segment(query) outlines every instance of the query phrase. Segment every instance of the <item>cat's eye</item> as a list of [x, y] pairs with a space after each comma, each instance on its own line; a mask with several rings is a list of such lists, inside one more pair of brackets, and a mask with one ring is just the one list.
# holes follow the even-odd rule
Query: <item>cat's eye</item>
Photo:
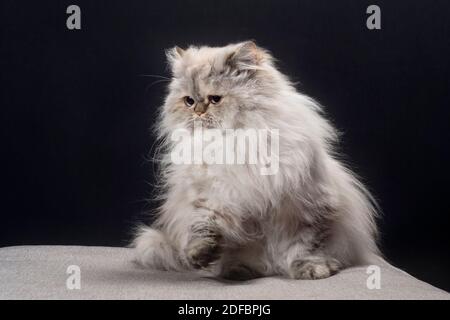
[[186, 106], [191, 107], [195, 102], [195, 101], [192, 97], [188, 96], [187, 96], [185, 97], [184, 98], [184, 102]]
[[222, 97], [218, 95], [212, 95], [208, 96], [209, 101], [213, 104], [218, 104], [222, 99]]

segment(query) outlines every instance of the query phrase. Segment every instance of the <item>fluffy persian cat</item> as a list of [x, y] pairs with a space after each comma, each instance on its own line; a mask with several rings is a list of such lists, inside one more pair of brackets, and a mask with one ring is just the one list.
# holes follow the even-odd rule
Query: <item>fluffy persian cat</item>
[[[324, 117], [320, 107], [314, 100], [298, 92], [287, 78], [276, 69], [271, 54], [249, 41], [222, 47], [190, 47], [185, 50], [176, 47], [168, 51], [167, 55], [172, 74], [169, 91], [161, 111], [157, 129], [162, 143], [161, 172], [161, 188], [162, 202], [152, 227], [140, 227], [133, 242], [136, 252], [136, 260], [143, 266], [167, 270], [195, 270], [201, 274], [229, 279], [242, 280], [263, 276], [280, 275], [296, 279], [319, 279], [328, 277], [348, 266], [367, 263], [378, 252], [376, 244], [375, 204], [370, 195], [352, 172], [339, 161], [334, 149], [338, 136], [336, 131]], [[175, 144], [169, 138], [173, 130], [181, 128], [192, 131], [195, 121], [201, 121], [206, 128], [224, 129], [271, 128], [279, 129], [279, 171], [273, 175], [263, 175], [251, 165], [209, 165], [205, 164], [177, 165], [172, 162], [170, 156]]]

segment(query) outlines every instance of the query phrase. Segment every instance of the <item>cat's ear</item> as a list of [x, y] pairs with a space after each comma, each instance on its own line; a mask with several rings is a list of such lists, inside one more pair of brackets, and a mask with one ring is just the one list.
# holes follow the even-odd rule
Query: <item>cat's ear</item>
[[176, 62], [177, 61], [181, 59], [185, 53], [185, 50], [177, 46], [167, 50], [166, 53], [167, 60], [170, 66], [173, 68], [173, 67]]
[[244, 70], [257, 70], [263, 61], [266, 55], [263, 49], [259, 48], [254, 41], [247, 41], [237, 45], [232, 52], [226, 58], [226, 64], [233, 68]]

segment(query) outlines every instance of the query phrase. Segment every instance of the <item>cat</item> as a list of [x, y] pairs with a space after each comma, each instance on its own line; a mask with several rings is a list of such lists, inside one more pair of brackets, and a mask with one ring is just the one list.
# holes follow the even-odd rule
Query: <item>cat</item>
[[[309, 97], [296, 91], [292, 83], [276, 67], [271, 54], [251, 40], [222, 47], [192, 46], [186, 49], [175, 47], [166, 52], [172, 75], [167, 96], [161, 109], [157, 127], [158, 136], [161, 142], [160, 187], [162, 204], [152, 225], [139, 227], [133, 242], [137, 261], [143, 266], [164, 270], [197, 271], [202, 275], [234, 280], [242, 280], [275, 275], [296, 279], [321, 279], [334, 275], [342, 269], [350, 266], [369, 263], [379, 252], [376, 242], [377, 232], [376, 221], [378, 209], [371, 195], [353, 173], [339, 161], [335, 146], [340, 136], [324, 115], [321, 106]], [[251, 165], [222, 165], [190, 164], [174, 165], [170, 156], [175, 144], [169, 139], [173, 130], [182, 129], [192, 132], [196, 122], [202, 123], [207, 129], [272, 128], [279, 130], [279, 169], [275, 175], [263, 175]]]

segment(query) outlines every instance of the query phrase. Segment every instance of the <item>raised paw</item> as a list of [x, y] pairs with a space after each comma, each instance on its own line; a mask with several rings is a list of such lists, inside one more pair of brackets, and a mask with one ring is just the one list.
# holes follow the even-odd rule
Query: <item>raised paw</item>
[[291, 263], [290, 270], [290, 274], [292, 278], [297, 279], [311, 280], [316, 279], [321, 279], [329, 277], [337, 273], [341, 269], [341, 265], [338, 260], [333, 258], [323, 257], [309, 257], [302, 259], [295, 260]]
[[186, 249], [186, 255], [188, 260], [192, 267], [196, 269], [205, 268], [220, 258], [221, 251], [220, 240], [219, 236], [206, 236], [204, 237], [196, 237], [191, 240]]

